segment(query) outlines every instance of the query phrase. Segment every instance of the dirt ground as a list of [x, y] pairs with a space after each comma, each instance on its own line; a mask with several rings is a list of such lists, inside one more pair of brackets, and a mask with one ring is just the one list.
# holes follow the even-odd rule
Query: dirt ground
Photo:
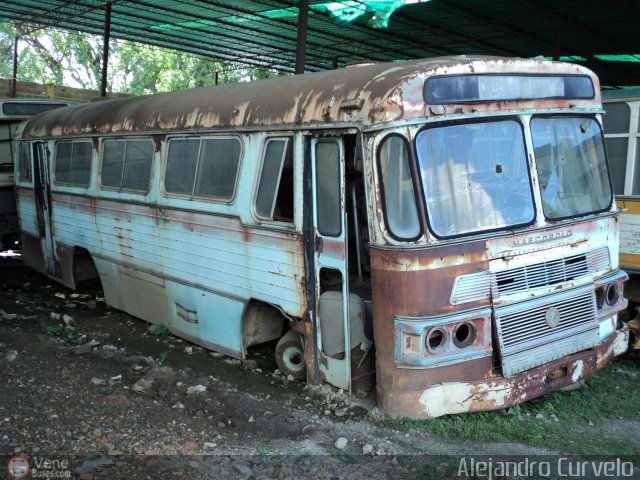
[[[406, 433], [379, 426], [379, 413], [371, 404], [327, 388], [309, 388], [278, 373], [271, 344], [253, 353], [246, 363], [210, 352], [177, 338], [149, 331], [149, 324], [106, 306], [99, 285], [87, 285], [75, 293], [27, 269], [17, 257], [0, 257], [0, 462], [13, 468], [21, 455], [29, 461], [33, 478], [74, 476], [86, 479], [113, 478], [328, 478], [447, 478], [455, 467], [440, 454], [551, 454], [556, 453], [523, 445], [501, 444], [479, 444], [435, 438], [417, 430]], [[5, 478], [4, 465], [0, 465], [0, 478]]]

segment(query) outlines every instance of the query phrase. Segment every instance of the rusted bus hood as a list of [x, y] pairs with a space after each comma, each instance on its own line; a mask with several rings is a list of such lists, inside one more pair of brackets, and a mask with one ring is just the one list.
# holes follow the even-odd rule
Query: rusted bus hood
[[593, 73], [581, 66], [546, 61], [476, 56], [445, 57], [397, 63], [386, 63], [303, 75], [284, 77], [170, 93], [105, 101], [70, 107], [45, 113], [30, 120], [23, 133], [24, 138], [98, 134], [116, 134], [134, 132], [175, 131], [196, 129], [298, 125], [318, 125], [345, 122], [357, 123], [368, 126], [386, 122], [409, 121], [432, 116], [490, 111], [508, 110], [512, 105], [508, 102], [496, 102], [459, 107], [427, 105], [423, 98], [423, 85], [427, 76], [448, 74], [517, 72], [556, 74], [580, 74], [592, 76], [597, 97], [591, 100], [539, 100], [528, 105], [535, 108], [562, 108], [573, 106], [588, 108], [599, 108], [599, 86]]

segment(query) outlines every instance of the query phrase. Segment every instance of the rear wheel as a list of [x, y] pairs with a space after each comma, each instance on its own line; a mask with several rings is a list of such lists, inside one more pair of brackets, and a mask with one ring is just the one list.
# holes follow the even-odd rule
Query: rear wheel
[[302, 336], [295, 331], [289, 330], [278, 342], [275, 351], [276, 362], [280, 370], [286, 375], [291, 375], [295, 378], [301, 380], [306, 379], [306, 365], [304, 356], [304, 352], [302, 340]]

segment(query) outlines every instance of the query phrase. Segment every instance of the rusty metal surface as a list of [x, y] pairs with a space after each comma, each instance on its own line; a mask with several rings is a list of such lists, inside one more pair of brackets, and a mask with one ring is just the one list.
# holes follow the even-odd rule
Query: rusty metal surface
[[[442, 365], [425, 353], [424, 345], [419, 347], [421, 358], [412, 360], [411, 355], [398, 355], [403, 348], [403, 332], [414, 333], [419, 342], [424, 343], [426, 332], [435, 319], [445, 324], [448, 317], [489, 308], [493, 310], [505, 305], [517, 305], [534, 298], [554, 298], [580, 286], [587, 289], [612, 281], [623, 281], [624, 275], [618, 275], [616, 245], [612, 244], [616, 236], [616, 218], [610, 215], [602, 218], [568, 224], [550, 229], [530, 228], [515, 234], [499, 235], [481, 240], [469, 240], [408, 249], [370, 246], [371, 256], [378, 399], [384, 412], [393, 415], [424, 416], [415, 396], [409, 401], [407, 395], [422, 395], [416, 393], [438, 388], [438, 384], [451, 382], [462, 385], [491, 382], [502, 384], [520, 376], [502, 377], [499, 360], [500, 351], [497, 344], [493, 346], [493, 356], [456, 363], [449, 350], [441, 352]], [[605, 248], [609, 247], [610, 261], [602, 263], [602, 268], [582, 277], [507, 294], [495, 300], [491, 295], [460, 305], [450, 304], [452, 290], [456, 276], [486, 271], [491, 272], [548, 261], [568, 255], [582, 255]], [[617, 313], [626, 307], [626, 301], [622, 300], [598, 311], [594, 326], [597, 338], [599, 321], [600, 338], [606, 346], [616, 336], [614, 322]], [[451, 389], [446, 396], [461, 402], [469, 396], [466, 391]], [[536, 389], [521, 385], [517, 388], [527, 395], [521, 400], [514, 397], [513, 403], [529, 398]], [[476, 402], [473, 408], [480, 410], [485, 409], [481, 402]], [[535, 396], [557, 388], [551, 386], [546, 390], [540, 390]], [[490, 338], [486, 345], [490, 348], [493, 342]]]
[[237, 218], [218, 216], [149, 205], [139, 205], [54, 192], [56, 240], [59, 244], [86, 248], [92, 254], [119, 264], [133, 267], [166, 278], [170, 278], [205, 289], [213, 289], [222, 294], [245, 299], [252, 298], [281, 305], [291, 316], [301, 317], [304, 313], [305, 293], [298, 278], [302, 269], [302, 237], [294, 233], [276, 232], [244, 225]]
[[[392, 299], [393, 307], [395, 315], [414, 317], [429, 316], [461, 311], [459, 307], [450, 304], [449, 299], [455, 278], [460, 275], [484, 271], [489, 268], [486, 240], [479, 240], [455, 245], [444, 245], [432, 248], [384, 250], [371, 245], [370, 251], [371, 259], [373, 299]], [[469, 309], [490, 305], [488, 299], [467, 305]], [[378, 309], [377, 302], [374, 307]]]
[[[525, 59], [510, 59], [498, 57], [461, 56], [457, 57], [444, 57], [398, 63], [387, 63], [288, 77], [284, 77], [149, 96], [104, 101], [99, 103], [71, 107], [45, 114], [31, 120], [25, 128], [23, 138], [186, 130], [239, 127], [275, 127], [283, 125], [303, 125], [308, 126], [347, 122], [369, 125], [443, 115], [510, 110], [516, 102], [494, 102], [483, 104], [449, 106], [445, 105], [431, 106], [424, 103], [423, 86], [427, 76], [448, 74], [517, 72], [556, 74], [577, 74], [588, 75], [593, 79], [596, 95], [593, 100], [540, 100], [529, 102], [519, 102], [518, 108], [567, 108], [575, 106], [598, 108], [600, 99], [599, 84], [591, 71], [577, 65]], [[354, 104], [363, 106], [357, 109], [351, 108]]]
[[[92, 256], [102, 281], [108, 304], [151, 322], [164, 324], [174, 333], [202, 345], [240, 358], [245, 354], [247, 345], [243, 345], [242, 324], [246, 303], [251, 299], [276, 304], [293, 317], [303, 317], [306, 310], [306, 294], [302, 271], [303, 266], [302, 235], [292, 230], [273, 230], [243, 224], [238, 217], [227, 215], [212, 215], [204, 211], [190, 211], [162, 206], [103, 199], [85, 195], [53, 192], [56, 258], [61, 267], [60, 278], [55, 279], [73, 289], [77, 247]], [[31, 266], [44, 273], [41, 239], [34, 235], [26, 241], [25, 257]], [[35, 222], [34, 200], [28, 189], [24, 189], [21, 199], [23, 219], [27, 224]], [[281, 318], [277, 327], [282, 330]]]
[[[374, 302], [374, 337], [376, 348], [376, 370], [378, 399], [393, 398], [398, 390], [423, 387], [443, 381], [486, 378], [492, 371], [492, 357], [487, 357], [453, 365], [431, 368], [427, 370], [400, 369], [395, 365], [396, 335], [389, 334], [395, 330], [395, 316], [422, 317], [450, 314], [460, 312], [460, 308], [449, 303], [450, 294], [455, 278], [459, 275], [489, 269], [486, 258], [486, 244], [483, 240], [462, 245], [453, 245], [417, 250], [387, 250], [371, 247], [372, 295]], [[489, 299], [468, 305], [469, 308], [490, 307]]]
[[40, 239], [33, 235], [23, 231], [21, 235], [21, 240], [22, 244], [21, 249], [22, 258], [26, 265], [41, 273], [46, 275], [45, 264]]
[[393, 392], [382, 392], [381, 405], [384, 412], [389, 415], [423, 419], [432, 418], [447, 414], [493, 410], [506, 408], [543, 395], [549, 392], [574, 384], [586, 378], [606, 365], [610, 359], [626, 351], [629, 339], [628, 329], [626, 327], [618, 331], [598, 347], [571, 355], [510, 377], [499, 377], [476, 381], [460, 381], [454, 378], [445, 379], [441, 382], [434, 382], [434, 386], [424, 389], [413, 389], [409, 387]]

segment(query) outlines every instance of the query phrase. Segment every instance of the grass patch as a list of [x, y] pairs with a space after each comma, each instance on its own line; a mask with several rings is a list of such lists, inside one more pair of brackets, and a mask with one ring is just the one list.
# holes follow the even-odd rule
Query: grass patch
[[487, 412], [446, 416], [426, 421], [419, 421], [407, 419], [387, 419], [385, 423], [396, 428], [420, 429], [437, 436], [478, 441], [516, 443], [552, 449], [563, 453], [611, 455], [632, 455], [640, 453], [638, 446], [632, 444], [616, 426], [627, 421], [637, 421], [640, 416], [640, 369], [630, 361], [616, 360], [588, 379], [580, 389], [569, 392], [555, 392], [539, 399], [512, 408], [507, 412]]
[[58, 337], [63, 339], [67, 342], [72, 342], [78, 335], [75, 330], [66, 329], [60, 325], [52, 325], [43, 323], [41, 326], [43, 332], [46, 336], [53, 337]]
[[56, 325], [43, 325], [43, 330], [45, 334], [45, 335], [54, 337], [56, 336], [60, 336], [63, 332], [64, 330], [62, 326]]
[[256, 448], [255, 446], [256, 454], [259, 455], [268, 455], [272, 454], [272, 452], [268, 447], [262, 446], [257, 446]]

